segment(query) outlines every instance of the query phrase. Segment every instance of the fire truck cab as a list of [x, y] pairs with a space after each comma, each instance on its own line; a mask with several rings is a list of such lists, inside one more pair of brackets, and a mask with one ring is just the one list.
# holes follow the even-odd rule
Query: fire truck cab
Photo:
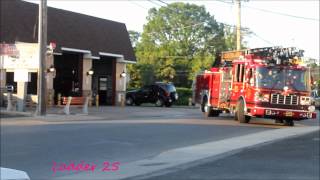
[[262, 48], [223, 52], [211, 69], [197, 74], [193, 83], [193, 103], [199, 105], [201, 110], [206, 117], [213, 116], [218, 116], [221, 112], [234, 114], [235, 119], [242, 123], [248, 123], [252, 117], [275, 119], [277, 123], [284, 123], [289, 126], [294, 126], [294, 120], [300, 120], [316, 118], [315, 108], [311, 103], [311, 99], [310, 95], [311, 89], [311, 84], [310, 69], [301, 64], [301, 59], [304, 51], [293, 48], [267, 47], [269, 48]]

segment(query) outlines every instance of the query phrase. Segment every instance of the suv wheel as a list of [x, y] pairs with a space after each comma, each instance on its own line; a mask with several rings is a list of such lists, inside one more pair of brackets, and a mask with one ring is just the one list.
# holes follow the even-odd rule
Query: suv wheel
[[134, 103], [133, 98], [131, 97], [127, 97], [126, 100], [126, 104], [132, 106]]
[[142, 104], [139, 102], [135, 102], [136, 107], [137, 106], [140, 106]]
[[167, 107], [171, 107], [172, 105], [172, 103], [166, 103], [165, 106]]
[[155, 104], [157, 107], [161, 107], [165, 104], [164, 103], [163, 99], [159, 98], [158, 98]]

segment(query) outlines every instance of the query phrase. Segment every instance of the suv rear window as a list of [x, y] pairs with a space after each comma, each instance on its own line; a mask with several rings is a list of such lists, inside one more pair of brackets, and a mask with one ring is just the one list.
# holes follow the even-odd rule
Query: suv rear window
[[176, 92], [176, 90], [174, 86], [175, 85], [169, 84], [160, 84], [158, 85], [167, 91], [170, 92]]

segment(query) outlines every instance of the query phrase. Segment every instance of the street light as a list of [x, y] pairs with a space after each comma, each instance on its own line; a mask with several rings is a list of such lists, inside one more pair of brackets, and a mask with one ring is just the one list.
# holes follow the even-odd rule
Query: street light
[[47, 68], [47, 73], [51, 73], [55, 72], [55, 69], [53, 65], [52, 64], [49, 68], [48, 70]]
[[123, 69], [123, 71], [120, 75], [121, 79], [122, 78], [126, 77], [126, 73], [124, 71]]
[[94, 72], [91, 68], [87, 73], [88, 77], [89, 75], [93, 75], [94, 73]]

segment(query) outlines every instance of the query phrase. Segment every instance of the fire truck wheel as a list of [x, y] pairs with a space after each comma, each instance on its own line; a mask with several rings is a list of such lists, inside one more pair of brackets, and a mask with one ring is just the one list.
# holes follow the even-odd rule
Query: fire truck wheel
[[275, 123], [280, 124], [284, 123], [285, 122], [281, 119], [277, 119], [276, 118]]
[[156, 101], [155, 105], [158, 107], [163, 107], [164, 103], [163, 99], [160, 98]]
[[218, 110], [211, 110], [209, 115], [213, 117], [218, 117], [220, 113]]
[[294, 126], [294, 121], [292, 120], [285, 120], [285, 121], [284, 125], [287, 126]]
[[211, 113], [211, 111], [210, 107], [206, 105], [204, 108], [204, 112], [203, 113], [205, 117], [206, 118], [210, 117]]
[[237, 106], [237, 119], [238, 119], [240, 123], [248, 123], [250, 119], [251, 118], [247, 118], [245, 115], [244, 106], [244, 102], [242, 99], [238, 101]]
[[204, 97], [203, 101], [202, 101], [200, 109], [202, 113], [203, 112], [204, 114], [205, 110], [205, 106], [207, 105], [207, 99], [208, 98]]
[[238, 121], [238, 118], [237, 111], [234, 111], [234, 120], [237, 121]]
[[207, 103], [206, 99], [202, 105], [202, 110], [205, 117], [206, 118], [210, 117], [211, 113], [212, 110], [210, 106], [208, 106], [208, 101]]

